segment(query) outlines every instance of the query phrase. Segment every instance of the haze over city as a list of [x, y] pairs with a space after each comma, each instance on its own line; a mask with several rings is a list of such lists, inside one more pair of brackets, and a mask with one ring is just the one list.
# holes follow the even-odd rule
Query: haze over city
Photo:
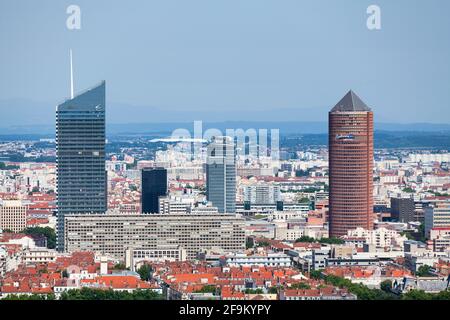
[[3, 1], [0, 5], [0, 39], [5, 49], [0, 51], [0, 90], [1, 128], [22, 125], [52, 125], [54, 121], [54, 107], [69, 95], [69, 48], [74, 50], [75, 92], [93, 86], [101, 80], [107, 80], [108, 123], [147, 123], [175, 121], [222, 121], [247, 119], [253, 121], [326, 121], [327, 111], [342, 94], [350, 89], [365, 97], [365, 102], [376, 110], [375, 123], [447, 123], [450, 118], [450, 68], [447, 60], [450, 53], [450, 21], [447, 16], [450, 9], [450, 2], [435, 0], [411, 4], [407, 0], [377, 2], [383, 9], [381, 30], [371, 31], [366, 28], [366, 8], [372, 1], [284, 1], [281, 5], [277, 2], [243, 1], [139, 1], [131, 5], [124, 2], [98, 1], [76, 1], [82, 9], [81, 30], [67, 30], [65, 10], [73, 1]]

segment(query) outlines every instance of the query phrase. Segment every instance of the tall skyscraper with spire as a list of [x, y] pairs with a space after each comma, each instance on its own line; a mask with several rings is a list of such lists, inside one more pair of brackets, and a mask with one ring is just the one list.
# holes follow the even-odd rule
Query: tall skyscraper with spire
[[[69, 214], [104, 213], [107, 208], [107, 178], [105, 168], [105, 81], [80, 94], [74, 96], [71, 88], [71, 98], [58, 105], [56, 109], [56, 149], [57, 171], [57, 251], [64, 251], [64, 217]], [[70, 87], [73, 88], [73, 80]]]
[[360, 227], [369, 230], [373, 229], [374, 216], [373, 209], [373, 112], [353, 91], [349, 91], [329, 113], [329, 185], [330, 189], [329, 202], [329, 233], [331, 238], [346, 235], [347, 231]]
[[235, 213], [236, 197], [236, 160], [234, 142], [231, 137], [221, 136], [213, 137], [211, 142], [207, 148], [206, 179], [206, 190], [207, 200], [209, 201], [218, 208], [219, 213]]

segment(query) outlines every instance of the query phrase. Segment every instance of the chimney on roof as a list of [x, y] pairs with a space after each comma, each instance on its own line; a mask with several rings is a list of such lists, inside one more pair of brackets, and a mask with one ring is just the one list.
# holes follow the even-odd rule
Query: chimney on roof
[[100, 259], [100, 274], [103, 275], [108, 274], [108, 261], [106, 256], [101, 256]]

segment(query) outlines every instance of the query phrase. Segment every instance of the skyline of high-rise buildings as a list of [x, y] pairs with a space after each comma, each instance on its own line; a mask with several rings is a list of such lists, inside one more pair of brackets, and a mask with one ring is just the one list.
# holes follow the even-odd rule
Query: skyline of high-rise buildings
[[330, 192], [329, 199], [329, 237], [338, 237], [347, 235], [347, 231], [361, 227], [368, 230], [372, 230], [374, 221], [373, 208], [373, 160], [374, 156], [373, 149], [373, 112], [353, 91], [349, 91], [336, 105], [329, 113], [329, 188]]
[[[416, 187], [430, 178], [429, 173], [436, 173], [436, 178], [423, 187], [426, 193], [439, 182], [445, 189], [445, 181], [440, 181], [447, 168], [444, 164], [439, 168], [434, 162], [436, 156], [429, 157], [422, 173], [421, 159], [391, 159], [373, 151], [373, 112], [352, 90], [329, 113], [329, 151], [324, 146], [308, 151], [285, 152], [280, 159], [238, 154], [233, 137], [218, 135], [202, 141], [202, 157], [190, 158], [192, 140], [176, 141], [177, 145], [166, 149], [156, 146], [153, 154], [139, 144], [130, 146], [130, 141], [111, 142], [105, 155], [104, 130], [104, 88], [102, 84], [68, 100], [57, 108], [57, 160], [58, 248], [62, 253], [44, 251], [41, 256], [25, 255], [25, 262], [35, 261], [52, 263], [53, 259], [77, 256], [79, 252], [93, 253], [100, 260], [102, 277], [106, 275], [109, 263], [113, 260], [116, 266], [122, 263], [133, 272], [144, 264], [161, 263], [163, 267], [201, 263], [225, 268], [252, 266], [288, 270], [285, 280], [291, 283], [294, 270], [306, 274], [321, 270], [342, 270], [350, 267], [371, 269], [375, 267], [383, 273], [390, 271], [384, 261], [403, 257], [410, 260], [413, 244], [403, 232], [414, 232], [419, 220], [425, 220], [425, 233], [430, 240], [420, 245], [428, 248], [413, 254], [419, 258], [429, 254], [432, 247], [436, 254], [444, 254], [442, 250], [448, 247], [449, 222], [447, 205], [443, 207], [442, 199], [435, 199], [434, 205], [422, 203], [417, 208], [417, 198], [409, 197], [408, 208], [395, 206], [393, 196], [404, 197], [409, 189], [399, 189], [404, 182]], [[27, 207], [20, 210], [21, 226], [7, 225], [18, 232], [30, 223], [28, 214], [41, 218], [40, 202], [55, 200], [51, 185], [34, 179], [29, 173], [23, 183], [29, 197], [24, 198]], [[409, 262], [395, 267], [405, 275], [405, 268], [417, 271]], [[16, 219], [16, 211], [0, 211], [0, 215]], [[283, 300], [290, 290], [281, 288], [276, 298]], [[302, 299], [307, 293], [295, 290], [291, 298]], [[391, 213], [380, 204], [391, 198]], [[255, 283], [258, 289], [268, 293], [268, 285]], [[53, 289], [60, 295], [65, 289], [64, 284]], [[207, 285], [218, 285], [222, 291], [225, 287], [213, 280]], [[33, 165], [25, 168], [36, 170], [42, 167]], [[315, 280], [305, 277], [305, 281], [312, 285]], [[439, 156], [439, 162], [444, 163], [447, 156]], [[98, 192], [102, 189], [106, 192], [103, 198]], [[240, 284], [232, 290], [243, 290]], [[125, 270], [121, 277], [130, 277]], [[426, 211], [421, 216], [416, 209]], [[91, 208], [104, 204], [105, 208]], [[192, 297], [182, 290], [184, 297]], [[184, 168], [174, 173], [173, 168]]]
[[[65, 102], [57, 107], [57, 163], [58, 205], [58, 230], [62, 231], [64, 215], [72, 213], [97, 213], [106, 211], [106, 204], [105, 143], [105, 81], [101, 84]], [[331, 236], [338, 236], [346, 235], [347, 231], [359, 227], [373, 229], [373, 204], [371, 172], [373, 168], [373, 112], [353, 91], [349, 91], [329, 113], [330, 189], [329, 231]], [[207, 147], [206, 174], [206, 199], [222, 213], [234, 213], [236, 209], [236, 155], [233, 137], [214, 136]], [[163, 168], [144, 168], [141, 173], [141, 213], [159, 213], [159, 196], [167, 196], [167, 170]], [[58, 240], [58, 249], [63, 250], [63, 238], [59, 231]]]
[[107, 208], [107, 175], [105, 167], [105, 81], [63, 102], [56, 107], [56, 142], [57, 184], [57, 250], [64, 251], [64, 215], [71, 214], [104, 213]]

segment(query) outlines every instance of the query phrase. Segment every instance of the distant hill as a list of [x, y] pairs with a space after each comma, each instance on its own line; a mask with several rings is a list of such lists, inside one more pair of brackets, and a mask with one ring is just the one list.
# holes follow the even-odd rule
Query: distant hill
[[[242, 129], [246, 130], [250, 128], [257, 129], [280, 129], [281, 135], [302, 134], [319, 134], [328, 132], [328, 126], [327, 122], [301, 122], [287, 121], [267, 122], [263, 121], [259, 122], [241, 121], [226, 121], [224, 122], [207, 122], [203, 123], [203, 131], [212, 128], [218, 129], [225, 133], [226, 129]], [[169, 135], [173, 130], [181, 128], [193, 131], [193, 122], [161, 122], [157, 123], [140, 123], [118, 124], [107, 124], [107, 135], [127, 134], [131, 135], [136, 134], [153, 134]], [[382, 132], [423, 132], [450, 133], [450, 124], [436, 124], [424, 123], [408, 124], [386, 123], [375, 123], [375, 131]], [[55, 131], [55, 125], [21, 125], [0, 127], [0, 135], [21, 134], [27, 134], [54, 135]]]
[[[211, 128], [217, 128], [224, 132], [226, 128], [235, 129], [262, 128], [269, 129], [278, 128], [282, 134], [303, 134], [308, 133], [313, 134], [326, 133], [328, 129], [327, 119], [329, 107], [285, 108], [274, 108], [257, 112], [243, 108], [233, 108], [203, 111], [180, 107], [167, 110], [161, 107], [149, 106], [134, 106], [121, 103], [107, 102], [107, 134], [153, 134], [158, 133], [167, 135], [175, 129], [180, 128], [192, 129], [193, 121], [197, 119], [204, 119], [204, 130]], [[54, 135], [55, 131], [55, 107], [58, 102], [38, 102], [21, 99], [13, 100], [0, 100], [0, 135], [11, 134], [31, 134]], [[450, 124], [419, 123], [403, 124], [395, 123], [375, 122], [376, 131], [450, 132]], [[285, 121], [293, 118], [299, 121]], [[239, 119], [251, 119], [251, 121], [243, 121]], [[230, 119], [225, 122], [221, 119]]]

